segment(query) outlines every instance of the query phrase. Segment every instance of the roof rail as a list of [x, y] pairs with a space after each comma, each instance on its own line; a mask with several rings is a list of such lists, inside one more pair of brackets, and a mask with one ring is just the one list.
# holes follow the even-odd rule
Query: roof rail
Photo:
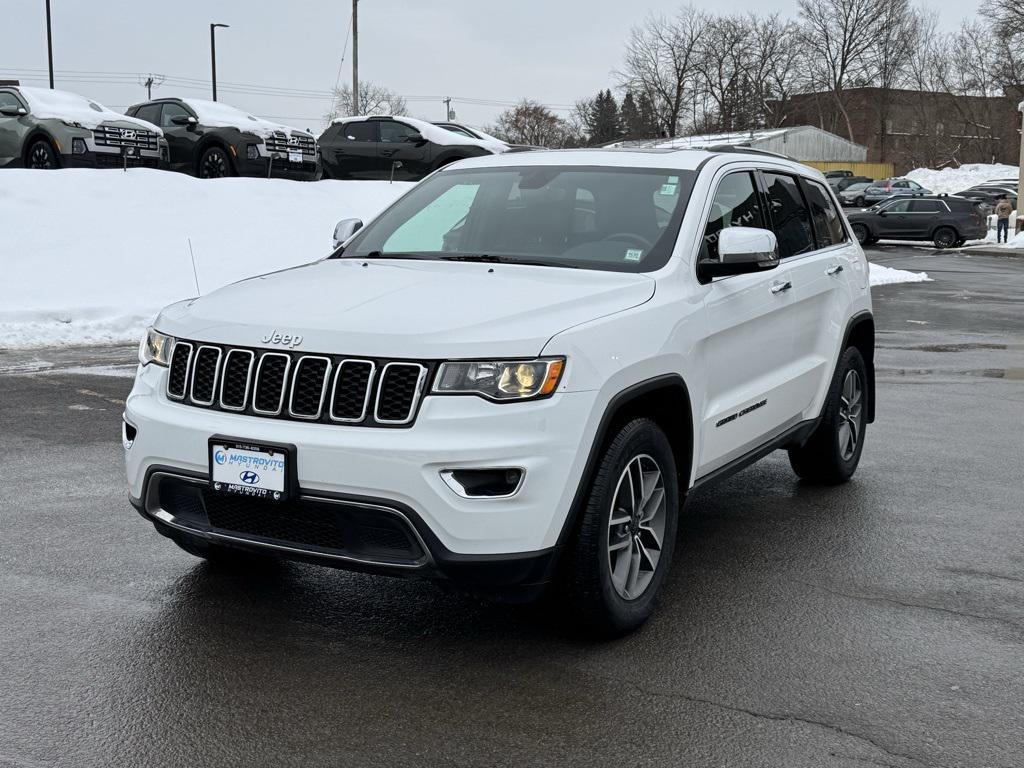
[[793, 160], [785, 155], [775, 152], [748, 147], [733, 145], [709, 145], [711, 146], [693, 147], [695, 149], [699, 149], [710, 152], [727, 153], [752, 154], [774, 157], [789, 160]]

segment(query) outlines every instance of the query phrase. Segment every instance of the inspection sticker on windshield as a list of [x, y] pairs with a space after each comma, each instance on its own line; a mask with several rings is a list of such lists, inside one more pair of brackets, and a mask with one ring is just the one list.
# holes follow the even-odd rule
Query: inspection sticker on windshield
[[643, 252], [641, 249], [628, 249], [625, 254], [624, 259], [627, 261], [639, 262], [642, 258]]
[[280, 500], [285, 497], [287, 456], [284, 452], [260, 446], [244, 446], [228, 443], [211, 443], [210, 450], [211, 479], [214, 489], [253, 497]]
[[660, 194], [664, 196], [670, 196], [675, 195], [676, 191], [676, 184], [670, 183], [666, 183], [661, 186], [660, 190]]

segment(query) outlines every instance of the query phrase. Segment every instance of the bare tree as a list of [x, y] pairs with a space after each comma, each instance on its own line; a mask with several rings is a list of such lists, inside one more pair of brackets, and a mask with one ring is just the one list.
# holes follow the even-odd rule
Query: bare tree
[[706, 20], [705, 16], [689, 6], [684, 6], [671, 18], [660, 15], [649, 16], [643, 24], [632, 29], [628, 41], [623, 69], [617, 73], [621, 86], [638, 95], [646, 95], [654, 105], [659, 121], [667, 135], [674, 137], [679, 129], [681, 120], [693, 98], [698, 74], [695, 65], [698, 47]]
[[761, 125], [768, 127], [777, 127], [785, 120], [791, 96], [801, 88], [805, 79], [805, 42], [798, 25], [791, 21], [782, 21], [778, 13], [761, 18], [751, 13], [750, 19], [754, 49], [751, 75], [761, 112]]
[[844, 94], [847, 87], [859, 85], [865, 81], [867, 58], [880, 28], [887, 16], [889, 5], [895, 0], [798, 0], [804, 37], [809, 53], [809, 72], [814, 86], [829, 92], [844, 122], [848, 138], [852, 141], [854, 133]]
[[511, 143], [550, 147], [560, 147], [575, 143], [566, 123], [546, 107], [534, 101], [524, 99], [514, 107], [500, 114], [494, 127], [488, 131]]
[[880, 155], [886, 157], [886, 126], [889, 121], [894, 98], [893, 89], [904, 86], [912, 52], [911, 47], [918, 24], [917, 17], [912, 11], [907, 0], [890, 0], [882, 15], [881, 26], [877, 29], [872, 43], [865, 55], [865, 80], [880, 89], [877, 113]]
[[757, 111], [756, 95], [752, 93], [752, 75], [755, 65], [754, 61], [753, 28], [748, 17], [736, 16], [722, 16], [709, 18], [698, 46], [698, 53], [694, 66], [699, 76], [698, 87], [706, 97], [714, 114], [703, 115], [704, 130], [731, 132], [754, 126], [756, 119], [753, 113]]
[[1019, 91], [1024, 84], [1024, 0], [982, 0], [980, 12], [987, 20], [996, 43], [995, 54], [997, 58], [994, 74], [1003, 90], [1012, 89]]
[[[367, 115], [379, 114], [384, 115], [407, 115], [408, 107], [404, 97], [385, 87], [372, 82], [361, 80], [359, 84], [359, 98], [360, 114]], [[354, 116], [351, 84], [346, 84], [341, 87], [334, 89], [331, 108], [325, 116], [325, 120], [329, 122], [338, 117]]]

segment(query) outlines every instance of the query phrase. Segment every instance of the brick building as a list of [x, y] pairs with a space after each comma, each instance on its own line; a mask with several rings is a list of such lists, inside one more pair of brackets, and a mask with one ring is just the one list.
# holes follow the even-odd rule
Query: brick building
[[[1018, 160], [1020, 119], [1017, 104], [1024, 95], [1024, 87], [1000, 97], [960, 96], [948, 93], [866, 87], [844, 91], [844, 101], [852, 130], [852, 141], [868, 147], [868, 162], [892, 162], [898, 174], [915, 167], [937, 167], [975, 162], [1016, 164]], [[849, 136], [846, 121], [830, 92], [795, 95], [787, 105], [783, 126], [815, 125], [844, 137]]]

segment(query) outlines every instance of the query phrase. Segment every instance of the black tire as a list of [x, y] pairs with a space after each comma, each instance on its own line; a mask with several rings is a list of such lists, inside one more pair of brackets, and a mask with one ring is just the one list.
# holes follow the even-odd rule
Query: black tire
[[870, 231], [866, 225], [858, 223], [852, 225], [853, 233], [859, 244], [863, 246], [869, 244], [871, 241], [871, 236]]
[[26, 158], [26, 167], [34, 169], [58, 169], [61, 167], [59, 155], [50, 142], [44, 139], [37, 139], [30, 145]]
[[201, 178], [220, 178], [235, 175], [228, 153], [221, 146], [211, 146], [204, 150], [199, 160], [197, 168], [197, 175]]
[[[810, 483], [832, 485], [846, 482], [856, 471], [862, 452], [865, 438], [868, 397], [866, 366], [859, 350], [849, 346], [840, 358], [828, 394], [820, 423], [804, 445], [788, 449], [791, 467], [801, 479]], [[851, 375], [855, 376], [859, 390], [855, 403], [845, 404], [851, 400], [848, 380]], [[846, 438], [852, 433], [855, 441], [851, 451]]]
[[855, 199], [854, 204], [855, 206], [861, 208], [866, 208], [866, 201], [863, 196], [859, 196]]
[[958, 233], [952, 227], [941, 227], [934, 232], [933, 241], [937, 249], [944, 249], [954, 247], [959, 239]]
[[[604, 450], [589, 493], [576, 538], [566, 553], [555, 589], [559, 607], [589, 634], [601, 637], [615, 637], [632, 631], [645, 622], [653, 612], [660, 589], [671, 564], [674, 548], [680, 499], [674, 458], [671, 446], [663, 431], [651, 420], [639, 417], [621, 428]], [[630, 491], [635, 466], [644, 478], [641, 487], [651, 482], [648, 502], [637, 504]], [[636, 573], [636, 594], [630, 598], [622, 595], [613, 571], [613, 559], [619, 574], [624, 574], [626, 582]], [[611, 526], [613, 509], [629, 521]], [[659, 480], [652, 480], [653, 468], [660, 470], [660, 501], [657, 497]], [[640, 522], [646, 509], [655, 510], [645, 526]], [[625, 507], [627, 499], [635, 513], [631, 516]], [[613, 537], [616, 544], [616, 551], [610, 551]]]

